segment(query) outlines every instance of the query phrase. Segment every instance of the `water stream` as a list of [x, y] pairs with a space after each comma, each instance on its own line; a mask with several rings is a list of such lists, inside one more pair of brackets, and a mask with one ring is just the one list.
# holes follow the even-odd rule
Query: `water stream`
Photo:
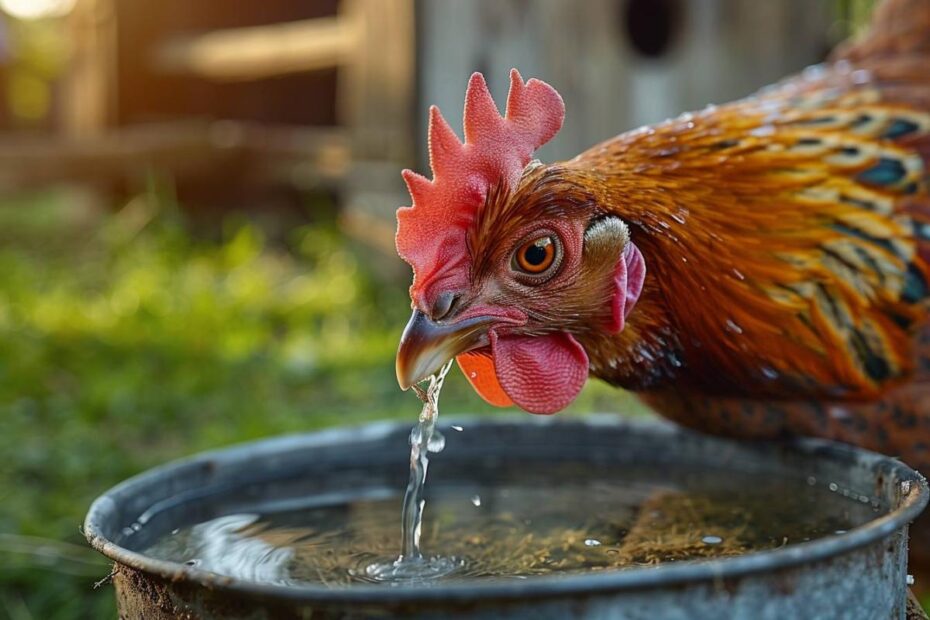
[[423, 403], [417, 425], [412, 430], [410, 436], [410, 475], [403, 502], [402, 514], [401, 553], [397, 559], [391, 562], [375, 562], [365, 569], [371, 579], [388, 582], [428, 580], [447, 575], [455, 571], [461, 564], [456, 558], [437, 556], [424, 556], [420, 548], [423, 516], [425, 507], [424, 491], [429, 462], [429, 454], [441, 452], [445, 445], [445, 437], [435, 428], [439, 413], [438, 404], [439, 395], [446, 376], [452, 364], [450, 359], [437, 374], [430, 376], [427, 390], [414, 386]]

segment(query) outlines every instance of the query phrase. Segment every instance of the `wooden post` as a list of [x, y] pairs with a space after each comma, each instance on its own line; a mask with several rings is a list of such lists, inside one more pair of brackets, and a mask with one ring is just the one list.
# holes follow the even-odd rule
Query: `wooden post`
[[410, 131], [414, 101], [415, 46], [414, 41], [414, 9], [412, 0], [343, 0], [340, 12], [341, 18], [351, 24], [357, 44], [340, 77], [340, 99], [341, 121], [355, 134], [354, 141], [357, 153], [364, 158], [373, 157], [403, 160], [412, 157]]
[[116, 72], [117, 53], [116, 14], [113, 0], [78, 0], [69, 18], [73, 51], [68, 72], [63, 82], [59, 121], [64, 135], [70, 137], [85, 137], [100, 134], [115, 123], [117, 83]]
[[353, 169], [346, 184], [343, 224], [347, 231], [394, 255], [394, 212], [399, 206], [410, 203], [400, 175], [401, 167], [413, 165], [415, 133], [411, 127], [415, 106], [415, 71], [414, 0], [343, 0], [339, 17], [348, 21], [356, 34], [353, 55], [339, 77], [339, 108], [342, 122], [350, 133], [353, 155]]

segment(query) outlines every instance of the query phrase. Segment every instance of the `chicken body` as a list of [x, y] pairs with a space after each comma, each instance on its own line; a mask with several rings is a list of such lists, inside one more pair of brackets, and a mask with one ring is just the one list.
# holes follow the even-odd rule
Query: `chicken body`
[[[611, 383], [639, 392], [659, 411], [684, 424], [708, 431], [759, 437], [789, 433], [828, 436], [903, 456], [929, 466], [926, 441], [930, 436], [930, 336], [927, 307], [930, 212], [922, 147], [927, 154], [930, 115], [882, 97], [882, 66], [865, 69], [842, 62], [780, 86], [756, 98], [705, 111], [620, 137], [536, 174], [559, 176], [566, 185], [592, 187], [598, 205], [629, 223], [631, 239], [643, 253], [649, 274], [638, 302], [622, 332], [584, 331], [578, 337], [589, 356], [591, 373]], [[930, 72], [930, 61], [919, 71]]]
[[506, 118], [498, 119], [479, 75], [469, 87], [464, 146], [439, 117], [429, 132], [434, 180], [407, 174], [415, 205], [399, 213], [398, 249], [417, 274], [411, 291], [414, 313], [398, 352], [398, 376], [405, 387], [454, 355], [479, 393], [494, 404], [516, 404], [535, 413], [554, 413], [571, 401], [589, 374], [638, 393], [662, 415], [706, 432], [756, 438], [796, 434], [835, 438], [900, 457], [912, 466], [930, 471], [930, 120], [930, 0], [887, 0], [879, 9], [868, 35], [839, 49], [831, 61], [748, 98], [617, 136], [564, 163], [528, 163], [531, 151], [550, 138], [561, 123], [561, 100], [542, 83], [524, 83], [516, 75]]
[[563, 164], [567, 176], [589, 177], [599, 200], [630, 224], [631, 238], [644, 254], [649, 273], [639, 303], [620, 334], [593, 333], [580, 339], [591, 360], [591, 374], [638, 392], [659, 412], [693, 428], [744, 437], [767, 437], [790, 434], [826, 436], [899, 456], [913, 466], [930, 471], [930, 271], [930, 198], [927, 187], [930, 152], [930, 1], [890, 1], [882, 6], [868, 37], [838, 50], [835, 60], [747, 99], [617, 137]]

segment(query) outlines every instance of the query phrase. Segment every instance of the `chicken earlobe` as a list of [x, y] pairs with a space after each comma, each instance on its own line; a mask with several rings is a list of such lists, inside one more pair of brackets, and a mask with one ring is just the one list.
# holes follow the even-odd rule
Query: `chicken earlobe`
[[514, 405], [513, 401], [506, 393], [498, 380], [494, 360], [489, 348], [463, 353], [456, 356], [456, 360], [462, 372], [482, 399], [492, 405], [499, 407], [506, 407]]
[[[598, 219], [587, 228], [584, 236], [585, 270], [583, 278], [589, 281], [602, 278], [601, 269], [608, 268], [616, 261], [613, 269], [611, 290], [609, 291], [610, 309], [608, 324], [604, 328], [611, 333], [618, 333], [624, 329], [626, 319], [632, 310], [642, 291], [646, 275], [646, 263], [639, 249], [631, 240], [628, 226], [619, 217], [609, 216]], [[620, 254], [620, 259], [615, 258]]]

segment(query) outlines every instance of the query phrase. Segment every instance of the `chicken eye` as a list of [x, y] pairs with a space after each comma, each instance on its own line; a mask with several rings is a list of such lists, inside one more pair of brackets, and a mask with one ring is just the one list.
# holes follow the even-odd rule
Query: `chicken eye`
[[513, 260], [513, 270], [532, 276], [539, 276], [551, 269], [559, 257], [559, 245], [555, 237], [551, 235], [546, 235], [533, 238], [521, 244], [514, 253]]

